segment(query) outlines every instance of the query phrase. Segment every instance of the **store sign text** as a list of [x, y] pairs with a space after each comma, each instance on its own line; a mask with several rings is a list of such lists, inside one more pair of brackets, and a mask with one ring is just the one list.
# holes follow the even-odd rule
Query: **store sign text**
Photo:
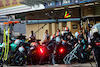
[[0, 0], [0, 7], [3, 7], [1, 8], [11, 6], [19, 4], [19, 1], [21, 0]]

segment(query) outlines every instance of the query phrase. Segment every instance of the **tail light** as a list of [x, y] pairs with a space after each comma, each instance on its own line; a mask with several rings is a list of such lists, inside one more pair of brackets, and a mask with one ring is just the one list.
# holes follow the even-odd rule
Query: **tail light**
[[43, 54], [44, 53], [44, 49], [43, 48], [39, 48], [39, 53]]
[[60, 48], [59, 52], [62, 53], [64, 52], [64, 48]]

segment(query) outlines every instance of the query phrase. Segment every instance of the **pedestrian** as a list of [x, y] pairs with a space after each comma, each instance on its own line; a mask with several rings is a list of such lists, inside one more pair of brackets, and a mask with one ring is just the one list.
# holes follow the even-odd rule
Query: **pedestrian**
[[65, 30], [64, 26], [62, 31], [61, 33], [63, 37], [64, 36]]
[[29, 37], [34, 36], [36, 40], [36, 36], [32, 30], [31, 33], [29, 36]]
[[61, 34], [59, 29], [57, 29], [56, 36], [61, 36]]
[[29, 36], [29, 41], [32, 42], [36, 40], [36, 35], [32, 33], [34, 32], [32, 30], [31, 33]]
[[97, 67], [100, 67], [100, 38], [99, 29], [96, 27], [95, 27], [92, 29], [93, 37], [91, 40], [91, 45], [94, 52], [97, 63]]
[[50, 36], [48, 32], [48, 30], [46, 30], [44, 35], [43, 36], [43, 43], [44, 43], [48, 42], [46, 41], [49, 40]]
[[65, 27], [63, 27], [63, 29], [61, 33], [61, 37], [64, 41], [64, 39]]

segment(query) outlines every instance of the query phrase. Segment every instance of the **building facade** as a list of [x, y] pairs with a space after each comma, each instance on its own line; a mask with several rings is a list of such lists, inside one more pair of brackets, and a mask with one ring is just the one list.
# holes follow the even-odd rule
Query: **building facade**
[[[62, 31], [63, 27], [69, 27], [70, 31], [74, 34], [76, 32], [80, 30], [81, 21], [79, 20], [85, 16], [94, 15], [100, 15], [100, 4], [99, 6], [98, 1], [94, 0], [62, 0], [60, 3], [59, 1], [52, 3], [54, 2], [48, 3], [46, 3], [45, 6], [45, 10], [43, 10], [35, 12], [34, 11], [29, 13], [27, 13], [26, 18], [27, 16], [26, 21], [27, 19], [26, 30], [26, 37], [28, 38], [31, 31], [32, 29], [35, 32], [39, 29], [46, 23], [48, 24], [42, 29], [38, 32], [36, 34], [37, 39], [41, 39], [42, 41], [43, 37], [43, 33], [44, 34], [46, 29], [48, 30], [50, 35], [52, 35], [56, 33], [57, 29], [61, 29], [59, 30]], [[65, 13], [66, 10], [71, 16], [71, 17], [65, 19], [64, 17]], [[84, 22], [84, 24], [83, 22], [84, 28], [88, 27], [88, 23]], [[94, 21], [91, 21], [90, 24], [91, 25], [93, 26], [95, 23]], [[98, 23], [99, 23], [99, 21], [95, 22]], [[50, 15], [47, 15], [48, 14]]]

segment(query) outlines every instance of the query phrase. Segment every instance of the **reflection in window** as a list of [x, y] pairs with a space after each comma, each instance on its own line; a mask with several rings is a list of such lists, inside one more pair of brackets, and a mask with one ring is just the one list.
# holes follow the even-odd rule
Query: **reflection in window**
[[70, 3], [70, 0], [63, 0], [63, 4]]

